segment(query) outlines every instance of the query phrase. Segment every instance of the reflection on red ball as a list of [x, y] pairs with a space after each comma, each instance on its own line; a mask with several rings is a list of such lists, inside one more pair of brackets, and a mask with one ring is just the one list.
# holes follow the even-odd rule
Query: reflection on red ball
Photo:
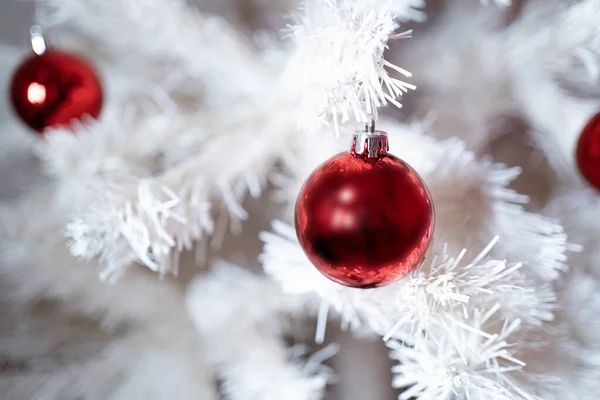
[[85, 115], [97, 118], [101, 111], [103, 99], [102, 87], [93, 68], [76, 56], [62, 52], [49, 50], [41, 55], [35, 55], [25, 60], [14, 73], [11, 86], [11, 100], [16, 112], [26, 124], [38, 132], [42, 132], [45, 128], [69, 125], [73, 119], [79, 119]]
[[310, 260], [324, 276], [342, 285], [360, 288], [368, 288], [386, 285], [410, 273], [422, 262], [432, 237], [434, 226], [434, 215], [432, 199], [423, 181], [411, 167], [396, 157], [389, 155], [373, 160], [356, 157], [348, 152], [335, 156], [316, 169], [306, 182], [300, 192], [295, 211], [296, 231], [302, 247]]
[[576, 151], [576, 158], [579, 169], [581, 173], [585, 178], [595, 189], [600, 190], [600, 113], [592, 118], [587, 124], [583, 130], [579, 138]]

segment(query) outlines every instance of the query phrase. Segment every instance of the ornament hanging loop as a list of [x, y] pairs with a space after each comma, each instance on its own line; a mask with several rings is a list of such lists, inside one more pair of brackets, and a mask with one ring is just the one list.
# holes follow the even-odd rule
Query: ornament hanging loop
[[372, 116], [370, 123], [365, 123], [365, 133], [368, 134], [374, 134], [376, 131], [376, 125], [375, 120]]
[[43, 31], [40, 25], [33, 25], [30, 30], [31, 44], [32, 49], [35, 54], [39, 56], [45, 53], [47, 49], [46, 42], [43, 35]]

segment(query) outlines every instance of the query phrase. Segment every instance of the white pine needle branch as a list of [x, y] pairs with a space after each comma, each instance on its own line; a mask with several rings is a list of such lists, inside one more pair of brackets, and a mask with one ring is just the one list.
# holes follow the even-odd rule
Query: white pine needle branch
[[[90, 0], [86, 1], [72, 0], [36, 0], [48, 7], [43, 22], [45, 26], [71, 25], [92, 37], [97, 38], [114, 52], [121, 55], [124, 60], [133, 59], [134, 65], [142, 73], [156, 74], [156, 66], [163, 66], [164, 85], [184, 90], [191, 86], [195, 88], [196, 96], [201, 92], [200, 86], [206, 93], [205, 100], [212, 103], [225, 104], [244, 97], [254, 97], [264, 91], [269, 84], [271, 71], [260, 55], [252, 49], [252, 43], [221, 18], [213, 16], [205, 17], [183, 0]], [[226, 59], [228, 62], [212, 62], [219, 59]], [[143, 67], [148, 63], [148, 69]], [[149, 69], [154, 64], [154, 70]]]
[[536, 322], [540, 319], [551, 319], [546, 298], [533, 296], [524, 298], [528, 303], [517, 303], [516, 299], [522, 292], [535, 291], [534, 287], [519, 279], [517, 272], [521, 264], [509, 264], [505, 261], [488, 259], [487, 255], [494, 245], [495, 240], [469, 262], [464, 261], [466, 251], [461, 252], [456, 258], [441, 253], [438, 258], [430, 253], [431, 265], [424, 265], [416, 271], [388, 286], [366, 291], [344, 287], [330, 281], [318, 272], [306, 257], [299, 244], [292, 226], [276, 220], [273, 224], [273, 232], [261, 233], [261, 239], [266, 243], [261, 258], [265, 272], [282, 285], [284, 292], [292, 294], [307, 294], [314, 293], [331, 305], [341, 316], [344, 324], [373, 331], [387, 339], [406, 331], [418, 332], [448, 315], [459, 315], [468, 318], [473, 308], [481, 301], [488, 301], [495, 297], [514, 296], [515, 302], [508, 302], [499, 312], [500, 317], [510, 317], [520, 314], [524, 308], [530, 308], [531, 322]]
[[359, 122], [369, 121], [369, 116], [377, 114], [377, 108], [389, 103], [401, 107], [396, 98], [416, 87], [393, 76], [398, 74], [407, 77], [412, 76], [409, 72], [385, 60], [384, 55], [389, 39], [396, 35], [397, 21], [390, 2], [369, 0], [316, 0], [303, 3], [302, 14], [296, 24], [290, 27], [290, 35], [296, 47], [289, 60], [284, 79], [298, 101], [299, 127], [312, 131], [322, 124], [333, 122], [337, 132], [339, 124], [353, 119]]
[[530, 400], [539, 399], [522, 389], [511, 375], [512, 371], [521, 371], [526, 364], [515, 357], [515, 347], [507, 340], [519, 327], [520, 323], [518, 319], [511, 322], [505, 321], [498, 333], [488, 334], [485, 330], [499, 305], [497, 304], [486, 310], [476, 310], [469, 321], [461, 322], [448, 321], [422, 336], [418, 334], [404, 342], [392, 341], [387, 343], [391, 350], [390, 357], [397, 360], [399, 364], [392, 369], [394, 376], [392, 386], [406, 389], [399, 396], [400, 400], [415, 398], [419, 400], [430, 400], [449, 399], [453, 397], [482, 400], [486, 399], [501, 400]]
[[494, 250], [494, 256], [501, 258], [509, 257], [525, 264], [524, 270], [527, 275], [549, 281], [557, 279], [561, 271], [566, 271], [566, 252], [576, 249], [568, 241], [561, 224], [557, 221], [539, 214], [531, 213], [524, 210], [523, 205], [529, 202], [529, 198], [514, 191], [508, 187], [520, 174], [520, 168], [509, 168], [501, 164], [495, 164], [486, 159], [478, 160], [472, 152], [467, 151], [463, 142], [452, 139], [441, 144], [438, 149], [438, 163], [422, 173], [435, 201], [438, 226], [436, 237], [440, 240], [452, 244], [451, 249], [455, 251], [463, 247], [465, 238], [469, 238], [473, 246], [483, 246], [494, 236], [499, 235], [501, 240]]
[[271, 281], [254, 275], [235, 265], [219, 262], [208, 277], [200, 277], [189, 286], [186, 303], [189, 314], [206, 345], [203, 356], [216, 371], [218, 377], [224, 381], [223, 391], [231, 400], [243, 400], [251, 398], [269, 399], [316, 400], [322, 397], [324, 388], [332, 374], [331, 370], [321, 364], [338, 350], [336, 346], [326, 347], [306, 358], [304, 351], [298, 347], [286, 351], [281, 335], [286, 327], [282, 320], [282, 313], [300, 315], [308, 299], [282, 293], [277, 285]]
[[[185, 248], [191, 248], [194, 242], [216, 233], [218, 239], [225, 234], [230, 216], [235, 221], [244, 220], [249, 216], [240, 204], [249, 192], [255, 198], [261, 194], [264, 177], [280, 151], [279, 146], [286, 145], [280, 140], [269, 140], [268, 135], [281, 136], [279, 125], [263, 126], [254, 133], [250, 124], [229, 132], [223, 128], [223, 135], [214, 135], [197, 155], [182, 163], [167, 169], [158, 176], [143, 178], [132, 184], [117, 185], [110, 181], [102, 186], [105, 192], [98, 194], [97, 200], [77, 212], [67, 230], [72, 239], [72, 254], [88, 259], [99, 256], [107, 267], [106, 276], [117, 277], [130, 262], [137, 261], [162, 274], [177, 273], [179, 251]], [[273, 143], [271, 147], [262, 146], [264, 142]], [[214, 203], [221, 204], [222, 208], [214, 207]]]

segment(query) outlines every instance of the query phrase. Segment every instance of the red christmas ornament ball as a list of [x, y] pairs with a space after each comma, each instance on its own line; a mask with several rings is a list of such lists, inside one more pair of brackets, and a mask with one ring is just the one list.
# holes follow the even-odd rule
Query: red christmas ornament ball
[[576, 150], [576, 159], [580, 172], [584, 177], [595, 189], [600, 190], [600, 112], [590, 120], [584, 128], [579, 138]]
[[431, 240], [434, 228], [434, 213], [432, 200], [428, 190], [419, 175], [405, 162], [385, 152], [374, 158], [351, 151], [334, 156], [316, 169], [302, 187], [295, 207], [295, 221], [297, 234], [301, 245], [309, 259], [326, 277], [342, 285], [359, 288], [371, 288], [388, 284], [410, 273], [421, 263]]
[[11, 98], [15, 111], [25, 123], [36, 131], [41, 132], [47, 127], [68, 126], [73, 119], [78, 119], [87, 114], [96, 119], [101, 111], [103, 100], [103, 93], [101, 84], [93, 68], [77, 56], [59, 51], [48, 50], [40, 55], [34, 55], [23, 62], [14, 73], [11, 84]]

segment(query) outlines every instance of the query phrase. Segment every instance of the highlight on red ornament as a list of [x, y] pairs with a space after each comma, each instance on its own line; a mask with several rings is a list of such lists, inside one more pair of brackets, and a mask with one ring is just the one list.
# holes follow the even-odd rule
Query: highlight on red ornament
[[595, 189], [600, 190], [600, 113], [598, 113], [588, 122], [582, 131], [579, 138], [576, 150], [576, 159], [579, 170], [583, 176]]
[[65, 52], [46, 49], [43, 40], [32, 31], [32, 44], [36, 53], [24, 61], [16, 70], [11, 81], [11, 101], [16, 112], [25, 123], [36, 131], [41, 132], [48, 127], [69, 126], [73, 119], [81, 119], [85, 114], [97, 119], [101, 111], [103, 100], [103, 92], [101, 84], [94, 69], [78, 56]]
[[387, 153], [388, 148], [387, 133], [373, 130], [368, 131], [355, 134], [351, 150], [337, 155], [325, 162], [312, 173], [301, 189], [295, 208], [295, 226], [300, 243], [308, 258], [322, 274], [339, 284], [357, 288], [371, 288], [385, 285], [403, 277], [416, 269], [423, 260], [432, 238], [434, 227], [434, 216], [433, 201], [427, 188], [420, 176], [405, 162]]

